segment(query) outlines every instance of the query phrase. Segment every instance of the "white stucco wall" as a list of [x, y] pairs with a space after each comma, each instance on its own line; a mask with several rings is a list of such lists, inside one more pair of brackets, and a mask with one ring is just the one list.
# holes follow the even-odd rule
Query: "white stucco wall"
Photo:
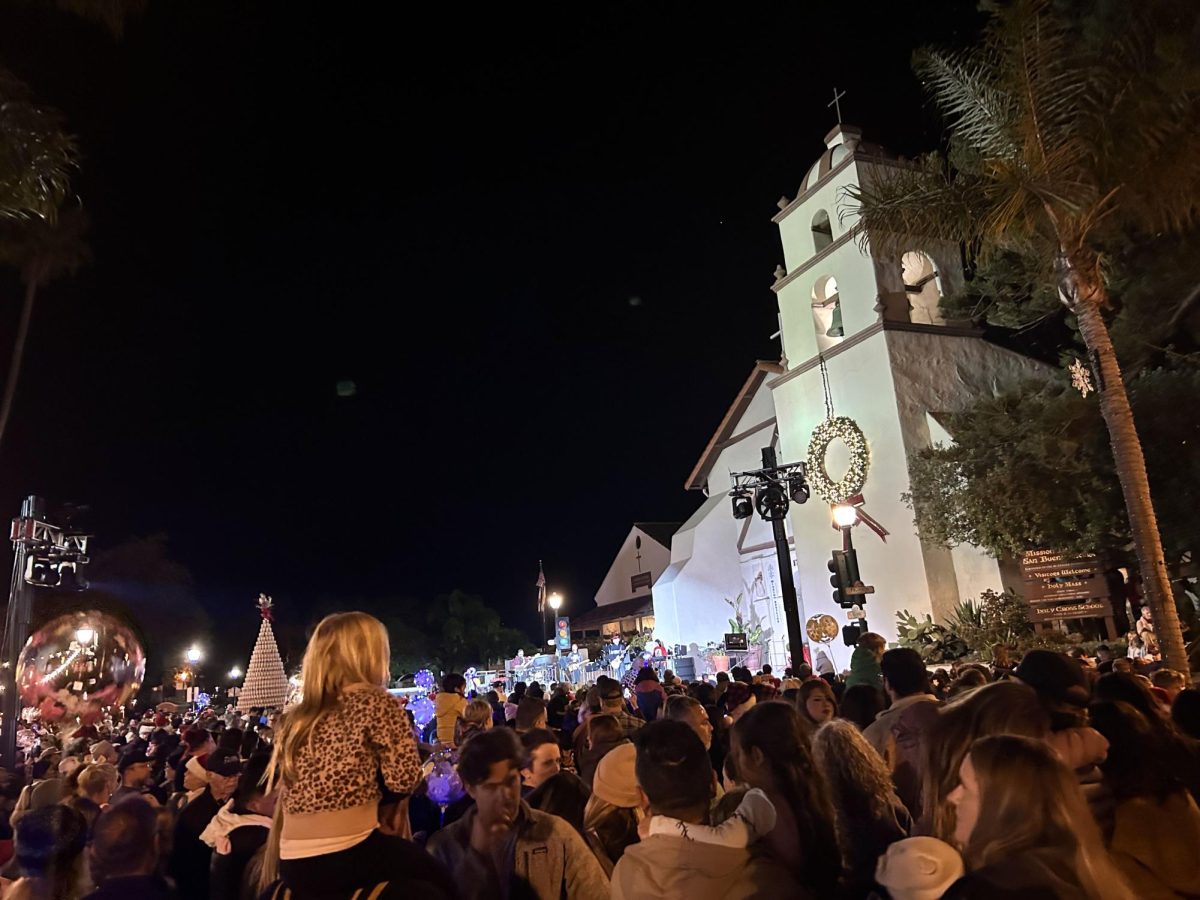
[[[653, 582], [659, 578], [670, 564], [670, 550], [634, 526], [625, 539], [595, 597], [597, 605], [604, 605], [638, 597], [651, 596]], [[651, 572], [650, 585], [631, 590], [631, 578], [640, 572]], [[636, 539], [640, 536], [642, 541], [640, 562], [637, 557]]]

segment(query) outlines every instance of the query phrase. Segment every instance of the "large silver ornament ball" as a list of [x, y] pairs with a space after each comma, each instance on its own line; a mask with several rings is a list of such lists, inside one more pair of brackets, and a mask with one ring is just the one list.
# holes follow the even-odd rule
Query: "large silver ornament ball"
[[123, 705], [138, 691], [144, 676], [145, 657], [142, 647], [130, 628], [114, 616], [96, 611], [70, 613], [51, 620], [31, 636], [18, 661], [16, 680], [23, 704], [36, 709], [43, 721], [79, 721], [85, 725], [97, 720], [106, 708]]

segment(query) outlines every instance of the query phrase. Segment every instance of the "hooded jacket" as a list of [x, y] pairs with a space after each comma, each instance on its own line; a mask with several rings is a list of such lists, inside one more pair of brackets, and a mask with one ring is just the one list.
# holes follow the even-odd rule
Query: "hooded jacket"
[[753, 898], [782, 897], [797, 898], [806, 896], [781, 870], [751, 855], [746, 849], [697, 842], [682, 835], [653, 834], [625, 849], [613, 872], [611, 900], [630, 900], [652, 897], [656, 900], [749, 900]]
[[467, 704], [466, 698], [457, 692], [441, 691], [436, 696], [434, 707], [434, 715], [437, 721], [437, 740], [443, 744], [451, 746], [454, 742], [454, 732], [456, 720], [465, 712]]

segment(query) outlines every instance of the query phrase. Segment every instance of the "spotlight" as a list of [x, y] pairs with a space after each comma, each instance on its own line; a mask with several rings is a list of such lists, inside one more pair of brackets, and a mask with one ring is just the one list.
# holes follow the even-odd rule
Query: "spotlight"
[[755, 507], [762, 518], [767, 521], [774, 521], [782, 519], [785, 515], [789, 505], [789, 499], [782, 485], [775, 481], [768, 481], [759, 488], [755, 495]]
[[56, 586], [59, 580], [59, 575], [51, 561], [44, 558], [30, 557], [26, 565], [25, 581], [31, 584], [41, 586]]
[[810, 489], [803, 475], [797, 471], [788, 476], [788, 487], [790, 495], [792, 501], [798, 504], [804, 504], [810, 498]]
[[73, 562], [64, 562], [60, 564], [58, 572], [58, 587], [65, 590], [86, 590], [88, 585], [87, 581], [79, 577], [77, 563]]
[[749, 493], [745, 488], [740, 488], [735, 490], [731, 493], [733, 517], [738, 520], [749, 518], [753, 515], [754, 507]]

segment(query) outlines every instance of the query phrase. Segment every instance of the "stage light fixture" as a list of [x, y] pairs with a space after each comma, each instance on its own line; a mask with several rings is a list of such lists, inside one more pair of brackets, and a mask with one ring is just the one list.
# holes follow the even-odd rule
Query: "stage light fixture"
[[794, 472], [788, 476], [788, 484], [790, 496], [792, 501], [798, 504], [803, 504], [807, 502], [810, 496], [810, 488], [802, 473]]
[[746, 519], [753, 515], [754, 508], [749, 491], [743, 488], [735, 489], [731, 494], [731, 497], [733, 517], [738, 520]]
[[781, 483], [774, 481], [766, 481], [755, 493], [755, 507], [762, 518], [767, 521], [775, 521], [783, 518], [786, 514], [789, 504], [788, 496]]

